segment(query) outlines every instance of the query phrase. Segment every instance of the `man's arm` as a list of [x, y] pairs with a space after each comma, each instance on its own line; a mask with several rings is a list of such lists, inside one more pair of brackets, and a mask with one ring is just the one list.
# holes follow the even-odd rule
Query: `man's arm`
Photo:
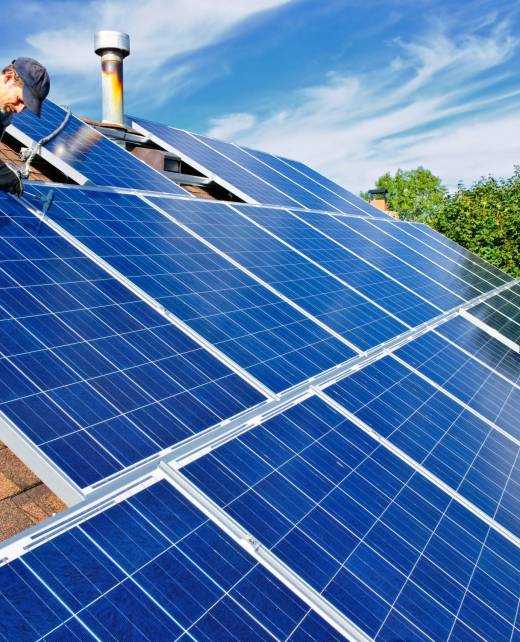
[[[21, 196], [23, 193], [23, 184], [21, 179], [17, 172], [1, 161], [0, 162], [0, 190]], [[10, 123], [12, 118], [12, 114], [0, 114], [0, 141], [1, 143], [5, 129]]]
[[3, 191], [21, 196], [23, 195], [23, 185], [22, 180], [18, 173], [3, 162], [0, 162], [0, 190]]

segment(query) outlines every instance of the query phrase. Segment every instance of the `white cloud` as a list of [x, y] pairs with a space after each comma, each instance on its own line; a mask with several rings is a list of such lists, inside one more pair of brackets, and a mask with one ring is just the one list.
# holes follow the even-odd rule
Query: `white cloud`
[[184, 78], [188, 78], [190, 70], [187, 65], [179, 67], [170, 83], [157, 71], [172, 57], [211, 45], [223, 38], [228, 31], [244, 20], [260, 12], [286, 4], [289, 0], [222, 0], [218, 3], [211, 0], [92, 0], [81, 4], [69, 1], [53, 0], [49, 2], [24, 2], [24, 13], [31, 24], [46, 24], [45, 16], [54, 15], [52, 30], [35, 30], [27, 35], [26, 42], [30, 47], [28, 54], [42, 61], [53, 73], [53, 97], [61, 101], [65, 95], [74, 95], [77, 89], [84, 95], [85, 88], [99, 85], [98, 69], [99, 61], [93, 50], [94, 31], [101, 29], [121, 30], [131, 35], [131, 56], [125, 65], [128, 91], [152, 93], [157, 88], [171, 96]]
[[444, 31], [439, 29], [420, 41], [395, 43], [398, 54], [378, 76], [354, 76], [329, 73], [322, 85], [306, 88], [290, 98], [290, 107], [284, 106], [262, 118], [255, 114], [240, 114], [239, 127], [232, 131], [237, 115], [231, 114], [211, 123], [210, 134], [239, 143], [302, 160], [354, 191], [369, 188], [380, 174], [400, 168], [409, 169], [422, 164], [441, 176], [451, 189], [461, 180], [471, 182], [483, 174], [511, 174], [513, 164], [518, 163], [518, 141], [520, 137], [520, 120], [507, 111], [519, 91], [486, 94], [486, 98], [466, 98], [489, 88], [497, 79], [497, 74], [482, 78], [481, 71], [498, 67], [512, 56], [518, 45], [504, 23], [494, 27], [487, 37], [469, 34], [457, 39], [449, 38]]
[[210, 128], [207, 132], [207, 135], [212, 137], [227, 140], [247, 130], [249, 130], [256, 124], [256, 118], [252, 114], [246, 113], [232, 113], [219, 118], [210, 119]]

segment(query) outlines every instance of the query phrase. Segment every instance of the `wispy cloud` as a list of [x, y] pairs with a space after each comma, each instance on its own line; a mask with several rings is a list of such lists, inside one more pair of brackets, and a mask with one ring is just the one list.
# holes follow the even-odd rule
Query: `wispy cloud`
[[215, 44], [240, 23], [264, 11], [286, 4], [289, 0], [226, 0], [215, 2], [211, 0], [113, 0], [92, 0], [81, 3], [60, 0], [40, 1], [30, 0], [23, 4], [23, 13], [29, 25], [46, 25], [48, 16], [53, 15], [52, 29], [34, 28], [26, 34], [26, 53], [43, 61], [53, 74], [53, 97], [60, 101], [77, 102], [73, 97], [88, 95], [90, 89], [99, 84], [98, 70], [99, 62], [93, 51], [93, 33], [100, 29], [117, 29], [131, 34], [132, 55], [125, 67], [128, 96], [147, 90], [148, 95], [156, 92], [164, 97], [171, 96], [189, 75], [192, 67], [185, 62], [171, 72], [165, 65], [172, 58]]
[[481, 24], [478, 32], [450, 35], [447, 28], [438, 22], [426, 36], [412, 40], [396, 39], [393, 44], [395, 56], [376, 73], [359, 76], [329, 71], [321, 85], [304, 88], [289, 97], [286, 104], [266, 114], [229, 114], [210, 121], [208, 134], [306, 161], [326, 174], [355, 190], [368, 188], [377, 177], [386, 171], [425, 165], [444, 178], [452, 189], [459, 180], [471, 181], [486, 173], [507, 174], [518, 161], [517, 141], [520, 135], [520, 121], [511, 111], [519, 104], [519, 91], [494, 89], [498, 82], [508, 75], [501, 68], [517, 50], [519, 44], [507, 21], [491, 22], [483, 35]]

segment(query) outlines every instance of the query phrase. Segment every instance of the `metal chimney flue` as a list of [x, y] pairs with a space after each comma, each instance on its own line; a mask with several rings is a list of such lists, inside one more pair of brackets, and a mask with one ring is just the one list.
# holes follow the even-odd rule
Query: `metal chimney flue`
[[101, 57], [102, 79], [102, 122], [124, 126], [123, 85], [123, 60], [130, 54], [130, 39], [128, 34], [119, 31], [103, 30], [95, 33], [94, 43], [95, 53]]

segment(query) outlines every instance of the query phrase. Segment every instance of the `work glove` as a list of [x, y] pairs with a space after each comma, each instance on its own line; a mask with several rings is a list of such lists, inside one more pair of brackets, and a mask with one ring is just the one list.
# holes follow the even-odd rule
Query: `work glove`
[[22, 197], [23, 193], [23, 184], [21, 178], [16, 170], [3, 163], [0, 163], [0, 190]]

